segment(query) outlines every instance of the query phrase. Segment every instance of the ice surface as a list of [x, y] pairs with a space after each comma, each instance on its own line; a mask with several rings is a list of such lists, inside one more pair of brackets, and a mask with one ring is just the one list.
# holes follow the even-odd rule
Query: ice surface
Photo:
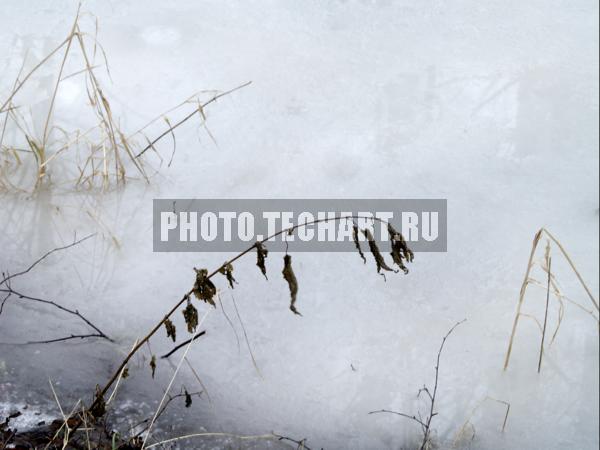
[[[209, 128], [217, 145], [197, 122], [180, 128], [175, 161], [148, 185], [132, 181], [124, 191], [105, 194], [49, 192], [1, 196], [0, 268], [16, 271], [49, 249], [94, 231], [98, 237], [48, 260], [17, 285], [31, 294], [56, 299], [93, 317], [118, 344], [84, 342], [31, 347], [0, 345], [1, 404], [54, 403], [47, 379], [67, 406], [90, 398], [93, 387], [107, 379], [120, 357], [192, 285], [194, 266], [216, 268], [228, 255], [152, 254], [151, 210], [154, 197], [448, 198], [448, 253], [418, 255], [409, 275], [381, 278], [356, 255], [298, 254], [293, 258], [300, 287], [298, 302], [303, 318], [290, 314], [279, 254], [268, 258], [269, 282], [265, 281], [250, 258], [237, 263], [235, 297], [261, 376], [253, 367], [225, 280], [219, 279], [225, 309], [235, 325], [240, 344], [221, 310], [211, 311], [204, 324], [208, 334], [190, 349], [189, 358], [209, 392], [187, 410], [179, 404], [160, 426], [157, 439], [206, 430], [250, 434], [278, 433], [307, 440], [312, 448], [375, 449], [409, 447], [419, 439], [419, 426], [396, 416], [366, 414], [381, 407], [411, 413], [417, 410], [416, 390], [433, 382], [435, 357], [442, 336], [458, 319], [469, 318], [451, 337], [442, 358], [435, 432], [441, 448], [450, 448], [464, 422], [471, 420], [458, 448], [598, 449], [598, 327], [590, 316], [569, 304], [558, 337], [546, 354], [541, 376], [536, 373], [540, 333], [532, 320], [522, 319], [509, 369], [503, 373], [502, 364], [534, 231], [545, 225], [563, 242], [596, 297], [598, 292], [598, 3], [593, 1], [467, 2], [330, 1], [320, 2], [119, 1], [85, 2], [83, 8], [99, 17], [99, 37], [108, 55], [113, 83], [101, 76], [123, 128], [133, 130], [198, 90], [225, 90], [250, 80], [253, 84], [207, 108]], [[0, 18], [1, 91], [3, 100], [25, 52], [33, 62], [59, 42], [70, 29], [76, 2], [25, 2], [5, 0]], [[0, 319], [3, 343], [61, 335], [83, 328], [69, 317], [10, 301]], [[146, 360], [136, 359], [116, 401], [137, 408], [142, 419], [155, 409], [175, 367], [162, 362], [152, 382]], [[72, 77], [58, 93], [57, 120], [79, 127], [87, 99], [85, 88]], [[567, 295], [583, 303], [588, 300], [567, 266], [557, 255], [552, 264]], [[22, 97], [36, 111], [49, 101], [51, 77]], [[526, 312], [542, 314], [545, 294], [532, 286]], [[196, 379], [184, 365], [174, 388], [198, 389]], [[487, 396], [512, 404], [506, 430], [501, 432], [505, 409]], [[161, 335], [151, 341], [155, 354], [170, 347]], [[203, 446], [201, 438], [186, 442], [192, 449]], [[207, 449], [226, 445], [206, 440]]]

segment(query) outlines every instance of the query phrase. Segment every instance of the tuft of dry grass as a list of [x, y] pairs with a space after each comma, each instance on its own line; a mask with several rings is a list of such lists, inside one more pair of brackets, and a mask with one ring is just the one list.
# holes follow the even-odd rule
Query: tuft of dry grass
[[[25, 70], [27, 62], [25, 57], [10, 91], [4, 100], [0, 100], [0, 191], [14, 192], [36, 190], [43, 186], [60, 184], [77, 189], [107, 189], [125, 184], [128, 179], [144, 179], [147, 183], [154, 170], [145, 153], [150, 150], [161, 166], [165, 162], [155, 146], [164, 136], [171, 136], [173, 145], [168, 167], [172, 162], [176, 146], [174, 130], [196, 115], [200, 117], [202, 125], [213, 139], [206, 127], [206, 116], [204, 108], [218, 99], [250, 84], [246, 83], [228, 91], [214, 94], [208, 101], [200, 101], [200, 91], [152, 120], [133, 134], [128, 134], [121, 128], [119, 119], [115, 114], [101, 82], [98, 69], [103, 67], [110, 80], [110, 71], [106, 54], [98, 39], [98, 21], [91, 14], [82, 12], [79, 4], [70, 32], [60, 43], [29, 70]], [[73, 78], [81, 78], [87, 95], [89, 122], [82, 128], [69, 129], [65, 126], [55, 123], [56, 101], [63, 81]], [[54, 72], [50, 99], [35, 99], [49, 102], [42, 123], [36, 123], [31, 114], [26, 113], [31, 105], [19, 105], [18, 100], [20, 95], [32, 82], [42, 69]], [[168, 127], [152, 139], [147, 136], [148, 128], [160, 121]], [[177, 114], [191, 104], [194, 108], [174, 123], [166, 114]], [[83, 24], [85, 17], [92, 17], [92, 32], [85, 31]]]
[[[537, 324], [542, 334], [542, 340], [540, 346], [540, 352], [538, 360], [538, 373], [541, 369], [542, 356], [544, 351], [544, 342], [547, 325], [547, 317], [550, 294], [554, 296], [559, 304], [558, 319], [549, 345], [554, 342], [564, 317], [565, 301], [579, 308], [591, 316], [595, 321], [600, 332], [600, 323], [599, 316], [600, 310], [598, 302], [591, 292], [571, 258], [561, 243], [545, 228], [541, 228], [535, 234], [523, 282], [521, 287], [515, 316], [504, 362], [504, 370], [506, 370], [509, 364], [517, 328], [521, 317], [532, 318]], [[556, 276], [552, 271], [550, 254], [552, 246], [556, 247], [565, 259], [586, 293], [591, 304], [590, 308], [586, 307], [563, 294], [559, 286]], [[533, 316], [522, 311], [525, 300], [527, 289], [530, 284], [545, 289], [547, 294], [545, 316], [542, 325], [538, 319]], [[532, 276], [532, 271], [536, 266], [540, 267], [547, 277], [547, 283], [540, 282]], [[541, 240], [545, 236], [547, 240], [544, 256], [540, 261], [536, 261], [535, 256]]]

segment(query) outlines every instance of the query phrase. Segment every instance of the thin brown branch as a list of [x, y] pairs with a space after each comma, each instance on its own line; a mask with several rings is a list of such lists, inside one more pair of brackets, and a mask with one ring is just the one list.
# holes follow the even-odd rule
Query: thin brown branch
[[52, 306], [62, 311], [77, 317], [98, 333], [93, 334], [72, 336], [63, 338], [46, 341], [33, 341], [27, 342], [28, 344], [57, 342], [63, 340], [84, 337], [99, 337], [111, 341], [113, 340], [109, 337], [88, 319], [84, 316], [76, 309], [74, 310], [63, 306], [51, 300], [25, 295], [11, 288], [7, 289], [0, 289], [0, 292], [9, 293], [7, 294], [13, 295], [21, 299], [44, 304]]
[[3, 345], [15, 345], [19, 346], [23, 345], [46, 344], [61, 342], [77, 339], [82, 339], [98, 337], [97, 338], [109, 339], [105, 335], [101, 334], [92, 333], [90, 334], [71, 334], [71, 335], [59, 338], [44, 340], [28, 341], [21, 343], [3, 343]]
[[26, 269], [20, 272], [15, 273], [7, 276], [0, 281], [0, 285], [4, 284], [8, 281], [14, 278], [25, 274], [31, 271], [31, 270], [45, 259], [54, 253], [71, 248], [81, 243], [94, 236], [95, 236], [95, 233], [88, 235], [83, 238], [78, 240], [74, 240], [74, 242], [65, 246], [55, 248], [49, 251], [39, 258]]
[[191, 338], [174, 347], [173, 349], [161, 357], [161, 359], [165, 359], [169, 357], [183, 347], [199, 338], [207, 333], [203, 330]]
[[419, 418], [417, 416], [385, 409], [369, 412], [369, 414], [382, 413], [388, 413], [397, 415], [414, 421], [420, 425], [423, 433], [423, 437], [420, 450], [424, 450], [428, 448], [431, 437], [431, 424], [434, 417], [439, 414], [435, 410], [435, 405], [439, 382], [439, 372], [441, 356], [446, 342], [448, 338], [457, 327], [466, 321], [465, 319], [456, 323], [446, 334], [443, 338], [437, 354], [435, 370], [435, 378], [433, 392], [432, 392], [425, 386], [418, 391], [417, 398], [423, 393], [427, 394], [429, 402], [429, 411], [426, 419], [422, 419], [420, 412], [418, 412]]
[[160, 140], [166, 136], [172, 134], [173, 130], [177, 128], [181, 125], [187, 121], [192, 117], [197, 114], [202, 114], [203, 108], [214, 102], [220, 98], [230, 94], [247, 86], [253, 82], [248, 80], [248, 82], [229, 90], [214, 96], [209, 100], [201, 105], [200, 107], [195, 109], [187, 115], [182, 119], [171, 126], [165, 131], [153, 140], [136, 155], [135, 158], [138, 158], [151, 148]]
[[286, 441], [291, 442], [297, 445], [297, 449], [311, 450], [311, 448], [306, 445], [306, 443], [307, 439], [305, 438], [298, 440], [285, 436], [272, 433], [275, 438], [280, 441]]
[[422, 421], [414, 415], [410, 415], [405, 413], [384, 409], [380, 409], [382, 410], [371, 411], [367, 414], [372, 415], [370, 414], [387, 413], [392, 414], [404, 417], [414, 421], [421, 425], [423, 427], [427, 427], [427, 425]]
[[53, 253], [71, 248], [94, 236], [94, 233], [79, 240], [75, 239], [74, 242], [65, 246], [55, 248], [47, 252], [24, 270], [13, 274], [3, 273], [3, 278], [0, 282], [0, 293], [4, 294], [0, 307], [0, 314], [2, 314], [6, 303], [13, 296], [19, 299], [48, 305], [75, 316], [95, 331], [95, 333], [79, 334], [72, 334], [63, 337], [44, 340], [29, 341], [22, 343], [10, 344], [14, 345], [46, 344], [76, 339], [80, 339], [96, 337], [112, 341], [104, 332], [76, 309], [70, 309], [54, 301], [24, 294], [16, 290], [12, 286], [12, 281], [16, 278], [25, 275]]

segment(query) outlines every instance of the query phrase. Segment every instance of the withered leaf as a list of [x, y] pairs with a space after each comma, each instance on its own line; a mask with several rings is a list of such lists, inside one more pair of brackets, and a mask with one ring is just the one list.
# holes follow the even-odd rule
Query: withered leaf
[[284, 257], [284, 267], [282, 271], [283, 277], [287, 282], [289, 287], [291, 299], [290, 304], [290, 310], [297, 315], [301, 315], [297, 310], [295, 306], [298, 289], [298, 285], [296, 277], [292, 267], [292, 259], [291, 255], [286, 254]]
[[237, 282], [233, 276], [233, 267], [231, 263], [227, 263], [222, 266], [219, 270], [220, 273], [226, 276], [226, 278], [229, 284], [232, 289], [234, 288], [234, 283], [238, 283]]
[[185, 407], [188, 408], [192, 405], [192, 397], [187, 390], [184, 390], [185, 400]]
[[150, 361], [150, 365], [149, 363], [152, 373], [152, 378], [154, 378], [157, 365], [156, 362], [156, 356], [154, 355], [153, 354]]
[[105, 415], [106, 411], [106, 405], [101, 389], [97, 384], [96, 391], [95, 400], [90, 411], [93, 417], [99, 418]]
[[198, 313], [197, 309], [193, 306], [189, 300], [188, 301], [187, 305], [183, 312], [184, 319], [187, 325], [188, 332], [192, 333], [195, 332], [196, 328], [198, 324]]
[[258, 266], [265, 277], [267, 279], [268, 279], [266, 271], [265, 260], [268, 255], [268, 251], [263, 245], [261, 242], [256, 242], [255, 246], [257, 251], [257, 261], [256, 265]]
[[171, 320], [167, 318], [166, 320], [165, 318], [164, 324], [166, 329], [167, 337], [170, 337], [174, 343], [176, 340], [176, 328], [175, 326]]
[[396, 231], [392, 225], [388, 222], [388, 232], [390, 237], [392, 250], [391, 255], [395, 264], [396, 264], [406, 275], [409, 271], [404, 262], [412, 262], [414, 258], [414, 254], [407, 244], [402, 234]]
[[359, 254], [362, 259], [364, 264], [366, 264], [366, 259], [360, 245], [359, 238], [359, 229], [358, 227], [355, 223], [353, 226], [353, 239], [355, 246], [358, 251]]
[[212, 282], [208, 277], [208, 269], [198, 269], [194, 268], [196, 275], [196, 279], [193, 290], [194, 295], [198, 298], [216, 307], [216, 305], [213, 298], [217, 291], [215, 286]]
[[369, 229], [366, 228], [362, 231], [367, 239], [370, 250], [375, 260], [377, 268], [377, 272], [380, 273], [381, 269], [388, 271], [395, 271], [387, 265], [376, 243], [372, 234]]

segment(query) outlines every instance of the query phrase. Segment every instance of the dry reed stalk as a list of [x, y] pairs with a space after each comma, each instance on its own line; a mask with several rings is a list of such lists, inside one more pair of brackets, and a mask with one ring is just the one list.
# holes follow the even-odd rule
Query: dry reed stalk
[[[539, 282], [531, 277], [531, 272], [535, 264], [534, 257], [540, 240], [543, 235], [547, 236], [549, 240], [556, 245], [568, 263], [586, 293], [596, 312], [600, 312], [598, 302], [594, 297], [569, 255], [561, 243], [545, 228], [542, 228], [535, 233], [525, 275], [520, 290], [516, 313], [514, 319], [507, 350], [505, 357], [503, 369], [507, 369], [512, 351], [518, 323], [521, 316], [527, 316], [522, 312], [526, 291], [529, 284], [534, 284], [539, 285]], [[551, 273], [550, 268], [544, 269], [543, 263], [541, 267], [548, 275], [549, 282], [548, 291], [552, 286], [559, 301], [563, 306], [562, 299], [566, 297], [561, 294], [556, 283], [554, 275]], [[563, 318], [563, 312], [559, 310], [559, 321], [553, 336], [553, 340], [557, 333]], [[585, 311], [591, 314], [596, 321], [600, 333], [600, 321], [592, 312], [579, 305], [577, 305]]]
[[549, 301], [550, 295], [551, 273], [551, 258], [547, 255], [548, 278], [546, 298], [545, 312], [542, 333], [541, 341], [540, 346], [538, 368], [538, 373], [541, 373], [541, 368], [544, 350], [544, 342], [546, 333], [548, 314]]
[[460, 442], [467, 429], [467, 426], [472, 425], [470, 426], [474, 428], [471, 421], [476, 412], [485, 402], [490, 401], [496, 402], [505, 406], [506, 408], [501, 429], [502, 433], [505, 431], [511, 407], [510, 403], [506, 401], [497, 399], [489, 396], [486, 396], [483, 400], [479, 401], [473, 409], [461, 427], [456, 433], [454, 438], [452, 448], [460, 448]]

